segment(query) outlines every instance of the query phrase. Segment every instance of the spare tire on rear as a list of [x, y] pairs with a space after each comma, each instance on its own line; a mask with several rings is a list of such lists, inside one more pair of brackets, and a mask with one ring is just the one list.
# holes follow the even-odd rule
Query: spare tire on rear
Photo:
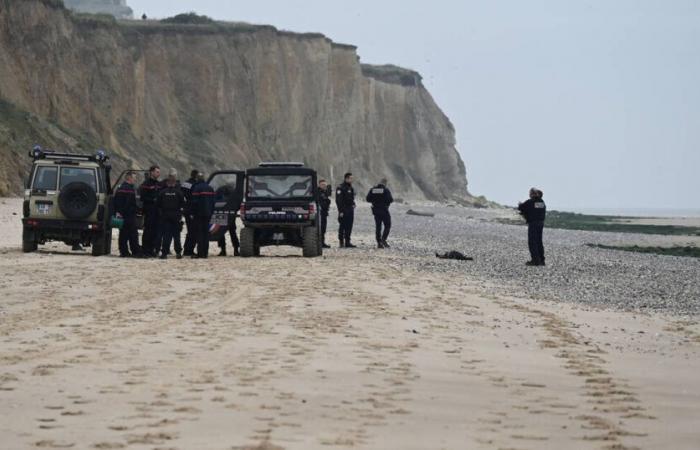
[[73, 182], [68, 184], [61, 190], [58, 198], [58, 202], [60, 210], [66, 218], [73, 220], [81, 220], [90, 216], [95, 210], [97, 206], [97, 196], [95, 190], [89, 185], [83, 182]]

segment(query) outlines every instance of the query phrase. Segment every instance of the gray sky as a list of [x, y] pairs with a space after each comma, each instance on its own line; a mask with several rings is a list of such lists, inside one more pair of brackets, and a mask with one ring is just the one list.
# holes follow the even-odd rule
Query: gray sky
[[321, 0], [265, 0], [247, 1], [205, 0], [128, 0], [138, 16], [164, 17], [191, 10], [218, 19], [270, 24], [286, 30], [322, 32], [335, 41], [357, 45], [363, 63], [392, 63], [416, 69], [424, 76], [424, 82], [457, 129], [458, 148], [467, 166], [470, 191], [510, 205], [523, 198], [532, 184], [542, 188], [550, 206], [582, 208], [700, 208], [700, 3], [694, 0], [654, 1], [632, 0], [547, 1], [541, 0], [422, 1], [412, 0], [355, 0], [348, 2]]

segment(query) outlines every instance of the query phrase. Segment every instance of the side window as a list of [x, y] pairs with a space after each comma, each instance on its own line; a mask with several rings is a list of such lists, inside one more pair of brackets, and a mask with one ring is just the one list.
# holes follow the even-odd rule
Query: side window
[[84, 168], [62, 167], [60, 175], [60, 185], [59, 189], [62, 189], [69, 184], [75, 182], [81, 182], [87, 184], [97, 192], [96, 170], [89, 168]]
[[58, 167], [38, 166], [35, 173], [32, 189], [37, 190], [41, 190], [45, 191], [50, 190], [56, 190], [57, 185], [58, 171]]

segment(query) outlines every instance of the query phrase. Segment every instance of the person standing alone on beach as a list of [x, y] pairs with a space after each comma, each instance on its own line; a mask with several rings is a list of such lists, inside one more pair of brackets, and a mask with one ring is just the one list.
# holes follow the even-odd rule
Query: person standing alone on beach
[[535, 188], [531, 188], [529, 194], [529, 200], [519, 204], [518, 209], [528, 224], [528, 242], [531, 259], [526, 265], [531, 266], [545, 266], [545, 258], [543, 242], [543, 231], [546, 214], [546, 205], [543, 199], [543, 192]]
[[341, 248], [357, 248], [351, 243], [351, 238], [354, 220], [354, 210], [356, 205], [355, 200], [355, 192], [352, 185], [353, 181], [353, 177], [352, 173], [346, 173], [344, 177], [344, 182], [337, 187], [335, 200], [338, 210], [339, 232], [339, 240]]
[[394, 202], [393, 197], [390, 191], [387, 187], [387, 179], [382, 179], [379, 184], [373, 187], [367, 195], [366, 200], [372, 204], [372, 211], [375, 221], [375, 228], [377, 245], [379, 249], [384, 249], [390, 247], [387, 241], [391, 228], [391, 216], [389, 210], [390, 205]]

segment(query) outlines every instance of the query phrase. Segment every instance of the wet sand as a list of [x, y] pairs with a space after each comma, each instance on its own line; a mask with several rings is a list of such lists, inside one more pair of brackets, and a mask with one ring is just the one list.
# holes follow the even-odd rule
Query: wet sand
[[356, 251], [330, 250], [323, 259], [302, 259], [295, 248], [264, 249], [262, 259], [214, 258], [207, 260], [129, 260], [70, 253], [59, 243], [27, 256], [20, 252], [19, 200], [3, 200], [0, 204], [0, 418], [0, 448], [153, 449], [304, 449], [315, 448], [430, 449], [501, 448], [542, 449], [660, 448], [695, 449], [700, 441], [700, 329], [697, 318], [609, 311], [544, 300], [494, 296], [480, 280], [412, 268], [398, 252], [371, 250], [369, 230], [359, 229], [358, 242], [367, 244]]

